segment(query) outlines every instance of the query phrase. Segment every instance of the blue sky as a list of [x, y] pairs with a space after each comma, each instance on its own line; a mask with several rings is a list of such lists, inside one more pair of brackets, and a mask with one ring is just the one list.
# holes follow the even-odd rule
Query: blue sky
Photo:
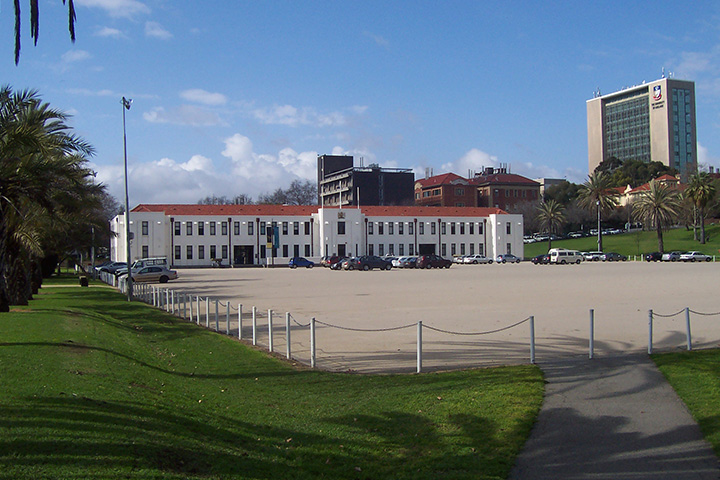
[[460, 174], [506, 163], [514, 173], [583, 182], [587, 174], [586, 102], [598, 88], [604, 93], [659, 78], [663, 67], [677, 78], [696, 81], [699, 162], [720, 167], [720, 4], [716, 2], [584, 2], [376, 1], [350, 2], [131, 0], [77, 0], [77, 43], [70, 43], [62, 0], [40, 0], [40, 39], [36, 47], [30, 42], [27, 2], [23, 1], [23, 44], [19, 66], [13, 64], [13, 15], [11, 0], [0, 0], [0, 60], [1, 82], [19, 90], [33, 87], [50, 105], [72, 114], [71, 126], [98, 151], [92, 162], [98, 177], [120, 201], [123, 197], [122, 96], [135, 100], [127, 115], [130, 203], [194, 203], [208, 195], [256, 195], [289, 185], [296, 178], [314, 180], [317, 154], [347, 154], [388, 167], [413, 168], [420, 177], [428, 166], [437, 174], [451, 171]]

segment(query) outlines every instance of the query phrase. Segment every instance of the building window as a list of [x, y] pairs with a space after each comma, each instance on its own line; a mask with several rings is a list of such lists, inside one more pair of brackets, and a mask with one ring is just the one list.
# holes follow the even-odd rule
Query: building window
[[432, 191], [432, 195], [435, 196], [441, 195], [441, 189], [433, 189]]
[[202, 236], [203, 234], [204, 236], [204, 227], [205, 223], [203, 221], [199, 221], [198, 224], [198, 235]]
[[388, 235], [393, 235], [394, 233], [394, 224], [393, 222], [389, 222], [388, 225]]
[[398, 233], [399, 235], [403, 235], [404, 233], [404, 222], [399, 222], [398, 225]]
[[482, 244], [478, 244], [478, 252], [480, 255], [484, 255], [484, 245]]
[[221, 235], [225, 235], [225, 237], [228, 233], [228, 222], [224, 221], [221, 224]]
[[211, 245], [210, 248], [210, 257], [211, 259], [215, 259], [217, 258], [216, 251], [216, 247], [215, 245]]
[[506, 246], [506, 253], [508, 254], [512, 254], [512, 252], [511, 243], [507, 243]]
[[204, 259], [205, 255], [204, 254], [205, 250], [203, 245], [199, 245], [201, 246], [198, 246], [198, 258], [200, 259]]
[[441, 234], [444, 235], [446, 234], [446, 222], [442, 222], [441, 225]]
[[435, 222], [431, 222], [430, 227], [431, 225], [431, 235], [435, 235], [436, 233], [436, 224]]
[[308, 244], [304, 245], [304, 255], [307, 257], [311, 256], [310, 255], [310, 245], [306, 245]]
[[260, 258], [267, 258], [267, 249], [265, 244], [261, 244], [260, 249]]
[[143, 245], [142, 248], [142, 257], [145, 258], [149, 257], [149, 248], [147, 245]]
[[465, 206], [464, 202], [458, 202], [454, 205], [457, 207], [465, 207]]
[[378, 255], [380, 256], [384, 256], [384, 244], [380, 243], [378, 249]]
[[420, 222], [419, 225], [419, 233], [420, 235], [424, 235], [424, 227], [425, 223], [424, 222]]
[[459, 225], [459, 231], [460, 235], [464, 235], [465, 233], [465, 224], [464, 222], [460, 222]]
[[446, 245], [444, 242], [441, 246], [441, 256], [445, 257], [447, 254], [447, 250]]
[[409, 244], [408, 247], [408, 254], [412, 256], [413, 254], [414, 256], [414, 244]]
[[414, 226], [412, 222], [409, 222], [408, 225], [408, 233], [409, 235], [413, 235], [414, 233]]
[[186, 252], [186, 257], [188, 260], [192, 260], [193, 256], [193, 249], [192, 245], [187, 245]]
[[193, 235], [192, 234], [192, 222], [188, 221], [186, 225], [186, 234], [189, 236]]
[[338, 235], [345, 235], [346, 227], [345, 229], [346, 226], [344, 221], [338, 221], [337, 224], [337, 231]]
[[310, 222], [304, 222], [304, 229], [305, 235], [310, 235]]
[[373, 235], [374, 226], [374, 222], [368, 222], [368, 233], [369, 235]]
[[455, 235], [456, 233], [456, 227], [455, 222], [451, 222], [450, 225], [450, 230], [452, 235]]
[[474, 255], [475, 251], [474, 247], [474, 243], [470, 243], [469, 246], [470, 251], [469, 253], [470, 255]]
[[209, 227], [210, 225], [210, 235], [212, 236], [216, 235], [216, 222], [212, 221], [214, 222], [210, 222]]
[[234, 235], [240, 235], [240, 222], [235, 222], [234, 221], [233, 226]]
[[460, 245], [460, 253], [461, 255], [465, 255], [466, 245], [467, 244], [463, 243], [461, 244]]
[[181, 258], [181, 247], [178, 245], [177, 244], [174, 248], [174, 256], [175, 260], [180, 260]]
[[388, 254], [388, 255], [393, 256], [394, 256], [394, 244], [389, 244], [388, 249], [389, 247]]
[[227, 245], [223, 245], [222, 248], [222, 257], [223, 259], [227, 259], [228, 257], [228, 247]]
[[511, 233], [511, 222], [506, 222], [506, 234], [510, 235]]
[[478, 234], [481, 235], [483, 234], [483, 223], [478, 223]]
[[398, 243], [398, 255], [403, 256], [404, 254], [404, 244], [400, 243], [399, 245]]
[[283, 222], [282, 225], [282, 231], [283, 235], [288, 235], [288, 222]]
[[266, 235], [266, 222], [260, 222], [260, 235]]
[[[299, 222], [293, 222], [293, 235], [299, 235]], [[300, 255], [295, 255], [298, 256]]]
[[469, 224], [469, 233], [470, 235], [474, 235], [474, 224], [475, 223], [471, 222]]
[[149, 235], [149, 226], [148, 221], [142, 221], [142, 235], [146, 235], [145, 236]]
[[378, 235], [383, 235], [384, 233], [384, 222], [378, 222]]
[[451, 255], [454, 256], [455, 256], [457, 252], [456, 249], [456, 245], [457, 244], [453, 243], [451, 245]]
[[374, 255], [374, 246], [373, 244], [369, 244], [368, 247], [368, 255]]
[[455, 191], [455, 195], [458, 196], [464, 196], [465, 194], [464, 188], [456, 188]]
[[281, 256], [285, 257], [288, 257], [289, 250], [289, 246], [287, 245], [283, 245], [282, 247], [283, 255]]
[[294, 245], [293, 248], [293, 256], [295, 257], [299, 257], [300, 255], [300, 246], [298, 245]]
[[253, 236], [254, 234], [254, 223], [251, 221], [249, 221], [248, 224], [248, 234], [249, 236]]
[[179, 222], [174, 222], [174, 235], [176, 236], [180, 236], [181, 234], [181, 223]]

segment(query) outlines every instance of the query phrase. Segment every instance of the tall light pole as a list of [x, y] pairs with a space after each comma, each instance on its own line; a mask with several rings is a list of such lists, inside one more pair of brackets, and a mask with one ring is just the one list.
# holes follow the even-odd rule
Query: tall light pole
[[601, 215], [600, 200], [596, 200], [597, 209], [598, 241], [598, 251], [602, 252], [602, 240], [601, 219]]
[[123, 135], [124, 157], [125, 198], [125, 206], [126, 250], [126, 260], [128, 272], [127, 277], [127, 291], [128, 301], [132, 301], [132, 292], [133, 288], [131, 266], [130, 226], [129, 213], [128, 177], [127, 158], [126, 124], [125, 117], [125, 110], [129, 110], [133, 100], [122, 97], [123, 112]]

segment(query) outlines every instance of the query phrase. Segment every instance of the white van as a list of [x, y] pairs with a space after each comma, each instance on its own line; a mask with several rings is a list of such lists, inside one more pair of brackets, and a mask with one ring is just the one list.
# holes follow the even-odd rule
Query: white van
[[550, 259], [550, 263], [561, 264], [572, 264], [570, 263], [580, 264], [584, 259], [582, 253], [576, 250], [571, 250], [559, 248], [554, 248], [548, 251]]

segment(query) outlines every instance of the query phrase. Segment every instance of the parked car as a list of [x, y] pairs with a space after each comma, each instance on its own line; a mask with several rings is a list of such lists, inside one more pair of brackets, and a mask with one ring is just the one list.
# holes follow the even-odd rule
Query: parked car
[[[158, 265], [154, 265], [132, 270], [132, 278], [134, 282], [153, 282], [166, 283], [170, 280], [178, 279], [178, 275], [177, 271], [168, 269], [166, 266]], [[127, 277], [127, 272], [118, 277], [123, 278]]]
[[289, 262], [289, 266], [292, 270], [298, 267], [312, 268], [316, 265], [311, 261], [303, 257], [292, 257]]
[[102, 266], [98, 268], [97, 267], [98, 272], [104, 272], [113, 274], [119, 269], [123, 268], [127, 269], [127, 263], [125, 262], [112, 262], [110, 263]]
[[354, 270], [355, 268], [356, 263], [357, 259], [356, 257], [349, 257], [337, 263], [339, 264], [341, 269], [346, 270]]
[[349, 258], [347, 257], [341, 257], [338, 261], [332, 264], [329, 268], [332, 270], [341, 270], [345, 261]]
[[465, 260], [466, 256], [464, 255], [457, 255], [452, 257], [452, 262], [456, 264], [461, 264], [465, 263]]
[[662, 258], [663, 254], [659, 252], [652, 252], [644, 255], [644, 257], [645, 261], [650, 262], [654, 262], [662, 260]]
[[320, 265], [324, 267], [329, 267], [334, 263], [335, 263], [340, 260], [341, 260], [341, 257], [337, 255], [332, 255], [328, 256], [324, 256], [321, 258]]
[[627, 257], [624, 255], [614, 252], [608, 252], [603, 254], [601, 260], [604, 261], [626, 261]]
[[372, 255], [365, 255], [354, 259], [353, 266], [354, 269], [367, 271], [372, 270], [376, 268], [383, 270], [392, 270], [392, 262], [381, 257]]
[[407, 257], [402, 257], [398, 260], [400, 260], [400, 268], [416, 268], [417, 258], [418, 257], [413, 256], [409, 256]]
[[496, 261], [499, 263], [520, 263], [521, 261], [522, 260], [518, 257], [512, 254], [502, 254], [497, 256]]
[[583, 255], [585, 261], [598, 261], [602, 259], [603, 252], [597, 251], [594, 251], [590, 252], [584, 252]]
[[673, 252], [665, 253], [663, 254], [661, 260], [664, 261], [669, 261], [674, 262], [680, 259], [682, 252], [678, 251], [671, 251]]
[[679, 260], [685, 262], [708, 261], [712, 261], [712, 257], [708, 255], [703, 254], [702, 252], [696, 251], [692, 251], [681, 254]]
[[469, 264], [492, 264], [493, 260], [484, 256], [480, 254], [475, 254], [464, 257], [464, 263]]
[[531, 258], [531, 262], [536, 265], [542, 265], [549, 264], [550, 260], [550, 255], [548, 254], [541, 254]]
[[452, 265], [452, 261], [435, 254], [429, 254], [418, 257], [417, 262], [417, 268], [423, 268], [427, 269], [434, 268], [448, 268]]
[[576, 250], [572, 250], [561, 248], [554, 248], [548, 251], [549, 258], [549, 262], [555, 264], [580, 264], [584, 259], [582, 252]]

